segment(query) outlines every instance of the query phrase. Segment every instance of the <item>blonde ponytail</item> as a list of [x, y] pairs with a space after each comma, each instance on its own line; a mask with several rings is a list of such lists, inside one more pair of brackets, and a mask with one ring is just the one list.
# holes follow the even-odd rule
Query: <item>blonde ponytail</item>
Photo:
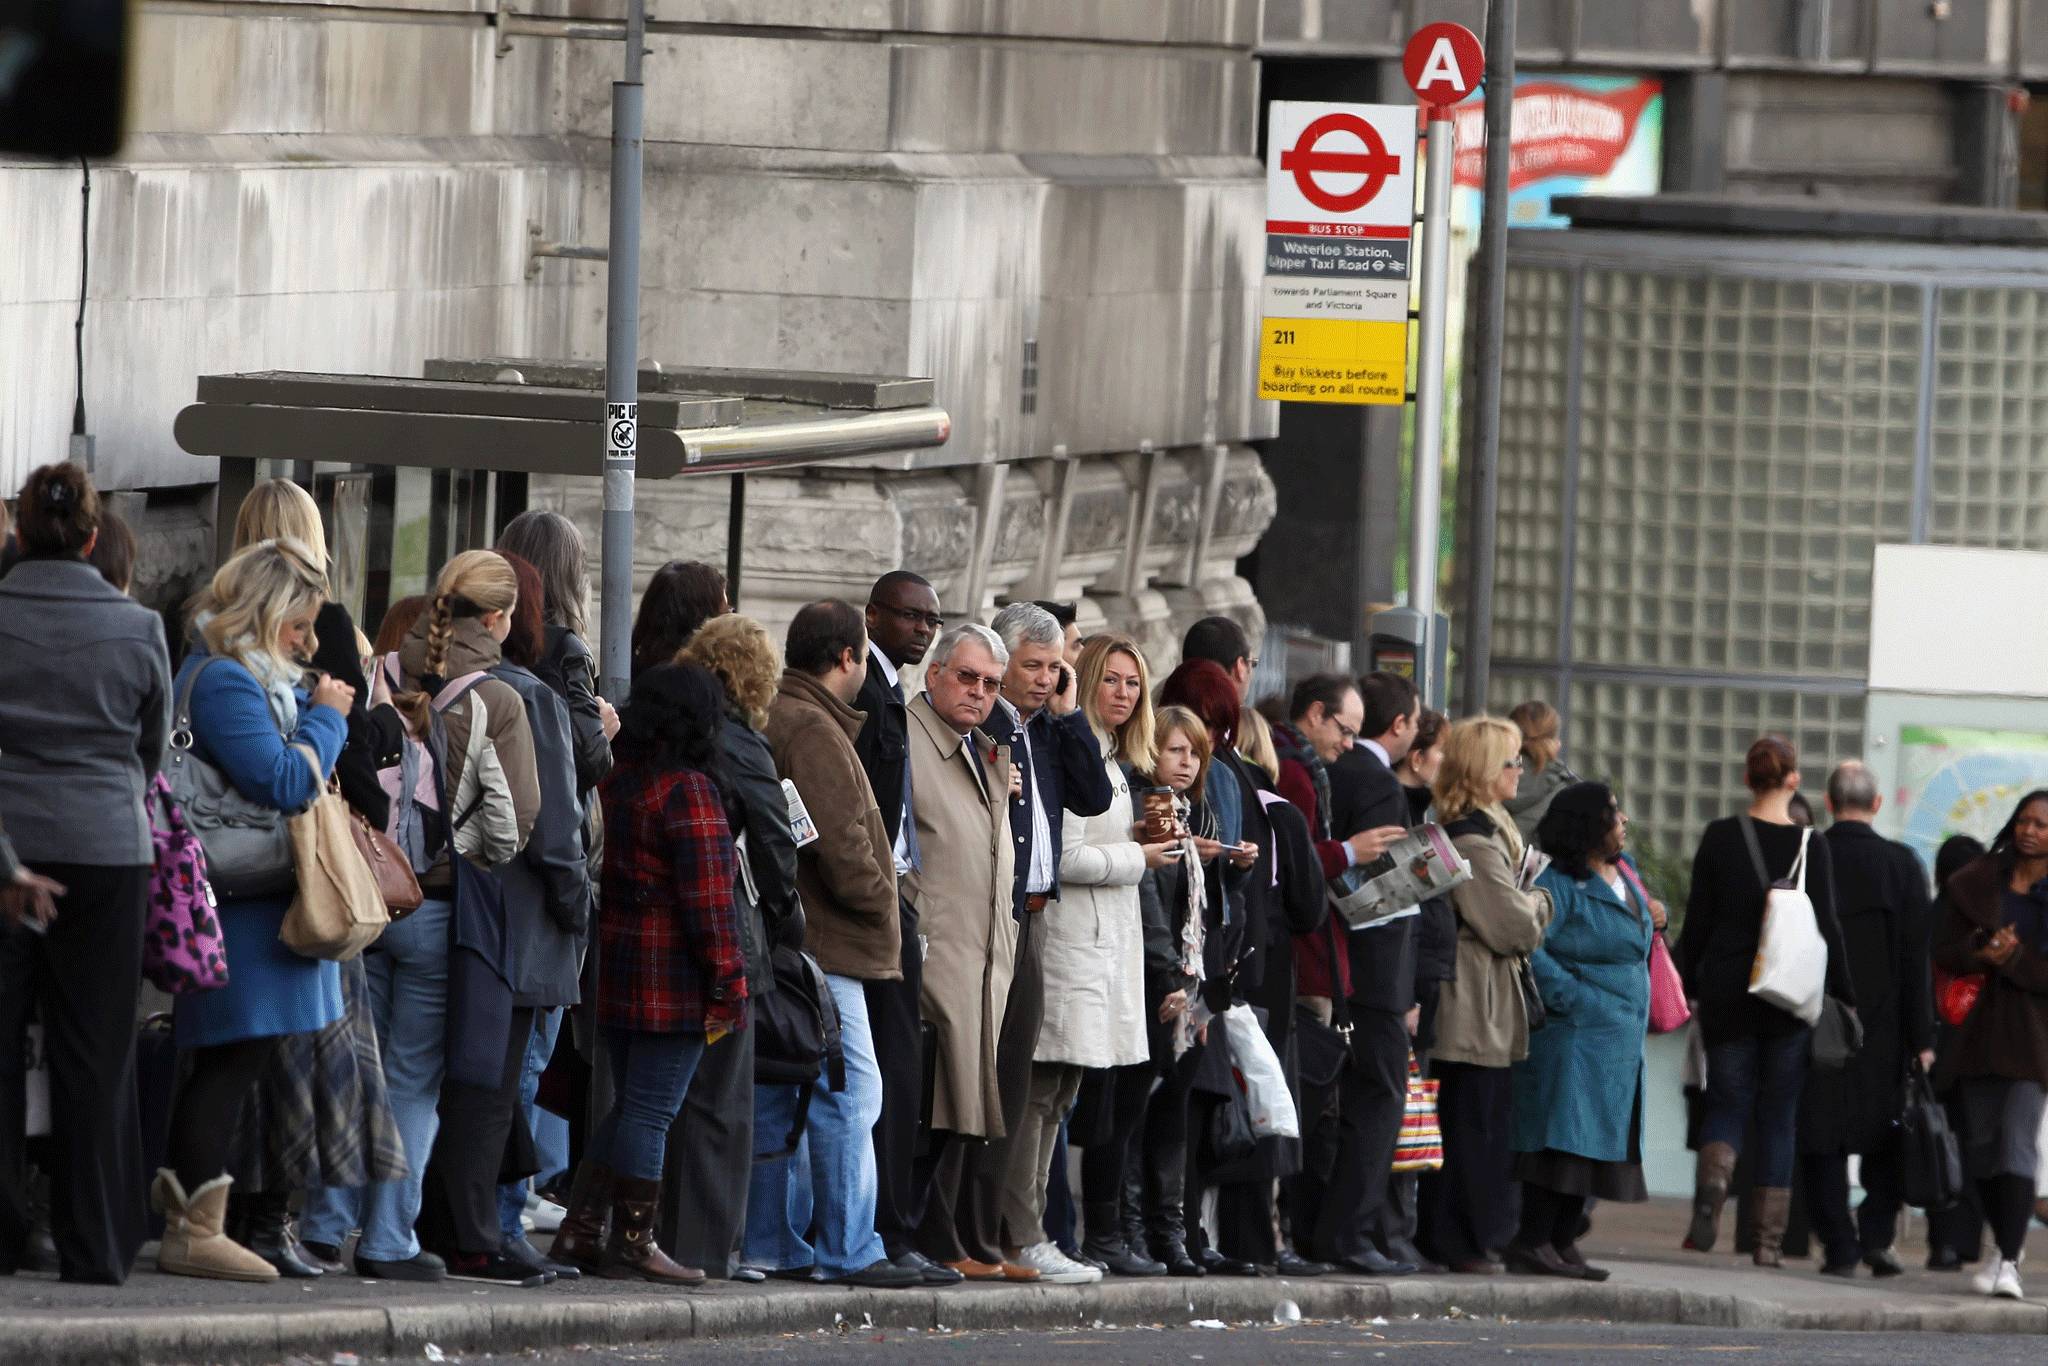
[[510, 563], [495, 551], [475, 550], [458, 555], [443, 568], [426, 623], [425, 652], [417, 687], [397, 693], [392, 700], [416, 738], [424, 739], [431, 726], [432, 695], [423, 688], [431, 679], [436, 689], [443, 680], [458, 616], [479, 616], [492, 611], [510, 614], [518, 603], [517, 577]]

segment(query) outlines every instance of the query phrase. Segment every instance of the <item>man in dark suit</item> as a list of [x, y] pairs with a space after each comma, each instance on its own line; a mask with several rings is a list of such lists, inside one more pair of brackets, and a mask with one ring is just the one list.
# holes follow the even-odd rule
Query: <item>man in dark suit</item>
[[[1348, 934], [1352, 1050], [1339, 1082], [1339, 1150], [1333, 1172], [1319, 1202], [1296, 1204], [1297, 1209], [1320, 1209], [1313, 1245], [1318, 1256], [1350, 1271], [1377, 1276], [1408, 1275], [1418, 1269], [1405, 1247], [1376, 1247], [1371, 1231], [1383, 1222], [1392, 1161], [1406, 1107], [1407, 1069], [1415, 1007], [1415, 918], [1407, 917]], [[1413, 813], [1393, 768], [1413, 742], [1421, 704], [1411, 679], [1379, 671], [1359, 680], [1364, 713], [1358, 743], [1330, 768], [1332, 835], [1340, 839], [1383, 826], [1409, 826]]]
[[1079, 705], [1075, 671], [1064, 662], [1064, 632], [1053, 615], [1029, 602], [1006, 607], [991, 624], [1010, 652], [999, 701], [978, 732], [986, 744], [1006, 748], [1022, 788], [1009, 807], [1015, 855], [1012, 910], [1019, 924], [1014, 970], [998, 1047], [997, 1069], [1006, 1137], [984, 1149], [970, 1209], [961, 1211], [968, 1256], [1023, 1270], [1056, 1284], [1098, 1280], [1101, 1273], [1066, 1259], [1025, 1216], [1032, 1207], [1042, 1209], [1047, 1170], [1021, 1155], [1038, 1153], [1045, 1123], [1057, 1126], [1074, 1096], [1041, 1092], [1058, 1068], [1035, 1074], [1033, 1064], [1043, 1013], [1043, 939], [1038, 917], [1057, 893], [1064, 811], [1087, 817], [1107, 811], [1114, 794], [1097, 739]]
[[[1824, 1243], [1826, 1273], [1852, 1277], [1859, 1259], [1881, 1278], [1904, 1270], [1892, 1248], [1904, 1198], [1894, 1122], [1899, 1084], [1911, 1056], [1931, 1067], [1933, 1030], [1928, 935], [1931, 912], [1925, 870], [1909, 847], [1878, 835], [1871, 825], [1883, 803], [1875, 775], [1859, 761], [1841, 764], [1828, 779], [1827, 798], [1834, 820], [1824, 835], [1834, 872], [1836, 906], [1864, 1036], [1863, 1047], [1845, 1067], [1810, 1072], [1801, 1107], [1802, 1168], [1809, 1219]], [[1864, 1200], [1850, 1222], [1846, 1153], [1860, 1153]]]
[[[925, 1257], [915, 1248], [915, 1231], [922, 1217], [926, 1193], [915, 1176], [923, 1082], [924, 1050], [919, 1006], [923, 958], [916, 911], [899, 898], [902, 981], [866, 981], [864, 988], [883, 1086], [882, 1111], [873, 1131], [878, 1177], [876, 1228], [889, 1259], [935, 1285], [957, 1283], [961, 1274]], [[855, 705], [866, 717], [854, 746], [878, 800], [885, 830], [892, 843], [899, 882], [919, 864], [907, 743], [907, 709], [899, 672], [922, 661], [943, 623], [936, 594], [925, 578], [899, 569], [882, 576], [871, 588], [865, 612], [869, 641], [868, 671]]]

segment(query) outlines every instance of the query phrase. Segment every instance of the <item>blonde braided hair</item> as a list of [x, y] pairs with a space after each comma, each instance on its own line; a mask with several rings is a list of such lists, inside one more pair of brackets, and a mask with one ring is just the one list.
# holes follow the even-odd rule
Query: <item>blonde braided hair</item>
[[495, 551], [475, 550], [456, 555], [441, 571], [427, 619], [425, 655], [417, 687], [398, 693], [391, 699], [417, 737], [425, 737], [431, 726], [432, 696], [423, 686], [430, 680], [442, 680], [458, 617], [480, 616], [494, 610], [510, 615], [518, 601], [517, 576], [510, 563]]

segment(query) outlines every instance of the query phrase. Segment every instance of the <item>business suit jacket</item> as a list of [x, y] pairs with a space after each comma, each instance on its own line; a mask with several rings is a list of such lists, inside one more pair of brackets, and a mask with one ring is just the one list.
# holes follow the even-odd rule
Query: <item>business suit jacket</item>
[[[1053, 875], [1047, 896], [1058, 897], [1062, 810], [1085, 818], [1106, 812], [1113, 797], [1100, 746], [1082, 709], [1055, 719], [1049, 709], [1042, 709], [1021, 725], [1007, 702], [1000, 699], [979, 731], [987, 744], [1007, 748], [1011, 762], [1021, 766], [1026, 784], [1035, 784], [1046, 816]], [[1032, 822], [1029, 803], [1019, 800], [1008, 802], [1015, 863], [1013, 897], [1014, 914], [1021, 920], [1025, 910], [1032, 853]], [[1023, 742], [1024, 730], [1029, 729], [1029, 748]]]
[[[1013, 971], [1018, 928], [1010, 909], [1015, 859], [1007, 816], [1009, 772], [1007, 755], [987, 763], [987, 748], [953, 731], [922, 694], [907, 707], [909, 751], [921, 864], [901, 881], [902, 895], [915, 914], [925, 945], [920, 1002], [922, 1018], [936, 1026], [938, 1051], [931, 1128], [972, 1137], [999, 1138], [1005, 1133], [997, 1081], [997, 1048]], [[970, 763], [981, 771], [985, 782], [976, 782]]]
[[[1417, 917], [1412, 917], [1348, 935], [1351, 965], [1351, 999], [1354, 1007], [1402, 1014], [1415, 1004], [1416, 946]], [[1330, 767], [1332, 835], [1341, 840], [1364, 830], [1390, 825], [1408, 827], [1412, 814], [1404, 789], [1389, 767], [1372, 751], [1358, 745]]]
[[892, 848], [899, 836], [902, 817], [901, 795], [908, 762], [907, 704], [899, 687], [892, 686], [874, 659], [872, 645], [865, 680], [854, 705], [866, 718], [854, 744], [874, 792]]

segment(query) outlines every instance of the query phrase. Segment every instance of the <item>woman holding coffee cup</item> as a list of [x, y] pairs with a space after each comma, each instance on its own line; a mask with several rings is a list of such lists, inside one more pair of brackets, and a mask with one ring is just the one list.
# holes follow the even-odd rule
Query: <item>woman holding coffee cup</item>
[[1061, 1072], [1059, 1095], [1072, 1096], [1086, 1087], [1071, 1141], [1083, 1147], [1084, 1255], [1121, 1275], [1161, 1276], [1167, 1268], [1129, 1245], [1122, 1209], [1125, 1159], [1131, 1133], [1140, 1125], [1152, 1083], [1139, 886], [1148, 870], [1166, 867], [1181, 855], [1175, 833], [1154, 817], [1135, 821], [1132, 775], [1152, 769], [1154, 720], [1147, 666], [1139, 646], [1127, 636], [1101, 635], [1090, 640], [1077, 661], [1079, 700], [1104, 755], [1113, 794], [1109, 809], [1095, 817], [1064, 816], [1060, 896], [1043, 913], [1045, 1004], [1033, 1070]]

